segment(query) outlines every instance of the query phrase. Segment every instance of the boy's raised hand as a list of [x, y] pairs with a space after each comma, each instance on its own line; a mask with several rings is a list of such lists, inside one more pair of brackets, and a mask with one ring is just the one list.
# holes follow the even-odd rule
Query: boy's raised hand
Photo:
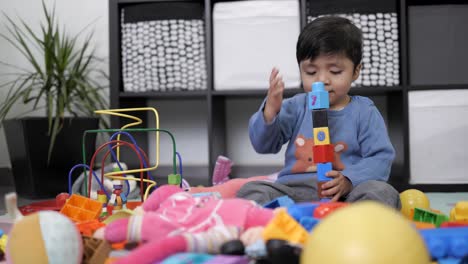
[[326, 176], [332, 178], [334, 178], [333, 179], [327, 182], [322, 185], [322, 196], [327, 197], [333, 197], [330, 201], [335, 202], [339, 200], [339, 198], [350, 193], [352, 189], [352, 184], [348, 178], [343, 175], [340, 171], [333, 170], [328, 172], [327, 172]]
[[263, 114], [266, 122], [271, 123], [274, 118], [279, 112], [281, 108], [283, 97], [284, 86], [285, 86], [281, 76], [277, 68], [273, 68], [270, 76], [269, 83], [269, 89], [267, 94], [267, 98]]

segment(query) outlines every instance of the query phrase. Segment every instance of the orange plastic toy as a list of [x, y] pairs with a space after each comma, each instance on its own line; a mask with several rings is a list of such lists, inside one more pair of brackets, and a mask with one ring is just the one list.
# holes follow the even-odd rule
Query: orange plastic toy
[[76, 225], [81, 234], [85, 236], [89, 236], [91, 237], [94, 233], [95, 231], [101, 227], [105, 226], [105, 224], [98, 221], [99, 220], [94, 219], [92, 220], [76, 223]]
[[271, 239], [281, 239], [289, 241], [294, 243], [305, 244], [308, 234], [308, 233], [297, 221], [288, 214], [283, 207], [275, 216], [265, 228], [262, 235], [264, 240], [267, 241]]
[[73, 193], [59, 212], [63, 214], [68, 217], [75, 222], [80, 222], [90, 220], [97, 219], [101, 212], [102, 208], [102, 204], [99, 202], [86, 197], [81, 196], [74, 194]]

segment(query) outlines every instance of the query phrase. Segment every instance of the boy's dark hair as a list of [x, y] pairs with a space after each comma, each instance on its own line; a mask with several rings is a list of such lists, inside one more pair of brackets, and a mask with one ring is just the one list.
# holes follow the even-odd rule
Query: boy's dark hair
[[316, 19], [307, 25], [302, 31], [298, 39], [296, 50], [296, 55], [298, 63], [304, 60], [309, 59], [313, 60], [321, 55], [339, 54], [343, 54], [351, 60], [356, 68], [361, 61], [362, 57], [362, 32], [348, 19], [336, 16], [325, 16]]

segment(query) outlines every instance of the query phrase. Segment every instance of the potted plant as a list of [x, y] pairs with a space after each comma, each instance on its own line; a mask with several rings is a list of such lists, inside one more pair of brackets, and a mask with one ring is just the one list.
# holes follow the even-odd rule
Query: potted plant
[[[108, 77], [102, 69], [103, 63], [95, 55], [91, 45], [92, 33], [82, 39], [82, 31], [73, 36], [59, 24], [55, 15], [55, 9], [49, 11], [43, 0], [42, 4], [45, 20], [40, 26], [40, 32], [36, 33], [21, 17], [16, 23], [11, 17], [4, 15], [8, 33], [0, 35], [25, 57], [29, 65], [28, 69], [0, 61], [14, 71], [3, 76], [9, 79], [0, 86], [6, 96], [0, 102], [0, 120], [4, 126], [12, 166], [12, 170], [17, 192], [24, 197], [34, 198], [54, 196], [60, 192], [66, 191], [68, 179], [68, 171], [74, 164], [82, 163], [81, 148], [82, 135], [85, 130], [98, 128], [99, 119], [92, 112], [97, 109], [106, 109], [107, 101], [103, 93], [108, 87]], [[6, 119], [12, 108], [18, 102], [30, 107], [33, 112], [42, 111], [42, 117], [18, 117]], [[87, 152], [93, 152], [95, 141], [95, 137], [88, 140]]]

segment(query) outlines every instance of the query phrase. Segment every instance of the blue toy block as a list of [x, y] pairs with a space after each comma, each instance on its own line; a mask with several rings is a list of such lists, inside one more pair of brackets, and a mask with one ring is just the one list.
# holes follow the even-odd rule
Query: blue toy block
[[460, 264], [462, 263], [460, 259], [452, 258], [447, 258], [443, 259], [438, 259], [437, 262], [439, 264]]
[[294, 201], [290, 198], [287, 196], [281, 196], [263, 205], [264, 208], [267, 208], [274, 209], [278, 207], [287, 207], [294, 204]]
[[331, 171], [332, 169], [332, 163], [330, 162], [326, 163], [318, 163], [317, 166], [317, 176], [318, 182], [323, 182], [330, 181], [332, 178], [325, 176], [327, 172]]
[[468, 227], [453, 227], [449, 228], [425, 229], [419, 231], [425, 242], [426, 246], [431, 254], [432, 258], [436, 259], [445, 258], [461, 258], [468, 254]]
[[312, 91], [308, 93], [308, 102], [309, 110], [320, 109], [328, 109], [329, 107], [329, 96], [328, 91], [326, 91], [323, 83], [321, 82], [316, 82], [312, 84]]
[[180, 264], [187, 263], [200, 264], [205, 263], [210, 260], [214, 258], [215, 256], [209, 254], [201, 253], [178, 253], [171, 256], [170, 256], [162, 261], [161, 264]]
[[327, 203], [331, 201], [331, 199], [329, 198], [322, 198], [321, 200], [320, 198], [320, 203]]
[[297, 203], [299, 204], [294, 204], [290, 206], [287, 208], [288, 214], [294, 218], [297, 222], [300, 222], [300, 219], [304, 217], [312, 217], [315, 210], [320, 204], [316, 203]]
[[300, 223], [309, 233], [314, 228], [316, 224], [318, 224], [320, 220], [313, 217], [307, 216], [300, 218]]
[[2, 237], [4, 233], [4, 232], [1, 228], [0, 230], [0, 237]]

